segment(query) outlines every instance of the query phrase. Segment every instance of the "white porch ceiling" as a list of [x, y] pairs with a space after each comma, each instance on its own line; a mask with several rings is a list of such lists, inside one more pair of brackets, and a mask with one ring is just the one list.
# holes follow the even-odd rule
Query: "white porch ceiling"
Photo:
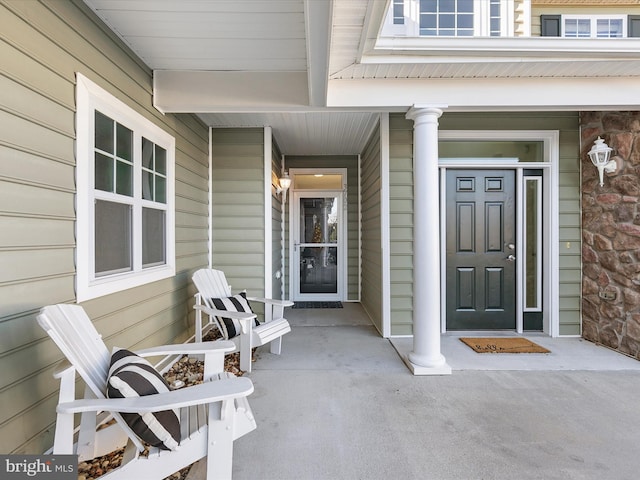
[[[284, 155], [360, 154], [379, 110], [405, 111], [414, 103], [449, 105], [450, 111], [501, 110], [640, 108], [640, 61], [638, 40], [609, 43], [621, 46], [619, 51], [593, 51], [592, 45], [572, 42], [568, 50], [562, 45], [540, 52], [540, 43], [514, 42], [498, 51], [485, 46], [476, 51], [457, 47], [445, 39], [438, 39], [431, 49], [418, 39], [378, 39], [378, 33], [389, 0], [83, 0], [154, 72], [154, 103], [161, 111], [197, 113], [206, 124], [218, 127], [271, 126]], [[569, 87], [573, 78], [582, 89]], [[604, 88], [601, 80], [611, 82], [612, 88]]]

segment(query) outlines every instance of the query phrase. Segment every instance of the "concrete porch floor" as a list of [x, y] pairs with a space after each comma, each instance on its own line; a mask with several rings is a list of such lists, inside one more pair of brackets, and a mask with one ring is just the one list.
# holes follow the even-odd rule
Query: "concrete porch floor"
[[[237, 480], [423, 479], [427, 480], [494, 479], [634, 479], [638, 477], [640, 434], [640, 362], [577, 338], [552, 339], [541, 335], [526, 336], [551, 350], [551, 354], [477, 354], [451, 334], [442, 336], [442, 350], [454, 372], [448, 376], [413, 376], [399, 357], [413, 348], [411, 338], [382, 339], [359, 304], [345, 303], [343, 309], [286, 310], [286, 315], [292, 325], [292, 332], [285, 336], [280, 357], [259, 349], [253, 372], [249, 373], [256, 391], [249, 397], [259, 428], [234, 442], [233, 477]], [[189, 479], [204, 480], [202, 465], [194, 466]]]

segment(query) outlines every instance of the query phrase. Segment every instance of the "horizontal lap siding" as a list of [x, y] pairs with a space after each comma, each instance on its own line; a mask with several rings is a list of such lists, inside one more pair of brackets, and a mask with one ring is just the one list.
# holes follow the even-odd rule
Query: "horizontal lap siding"
[[37, 325], [35, 318], [42, 305], [75, 301], [75, 73], [80, 72], [168, 132], [176, 138], [176, 243], [177, 273], [175, 277], [83, 303], [108, 346], [138, 348], [184, 340], [189, 337], [191, 296], [190, 271], [207, 264], [208, 140], [206, 128], [192, 115], [162, 115], [152, 107], [152, 73], [95, 16], [82, 2], [16, 0], [0, 4], [0, 72], [0, 233], [0, 354], [4, 372], [0, 385], [0, 451], [7, 453], [41, 453], [52, 446], [58, 383], [52, 378], [53, 367], [63, 356]]
[[361, 302], [378, 331], [383, 333], [382, 262], [382, 250], [381, 191], [381, 166], [380, 143], [380, 130], [378, 126], [374, 131], [361, 156], [361, 193], [362, 257], [362, 273]]
[[[559, 177], [559, 206], [560, 228], [559, 235], [560, 335], [580, 335], [580, 311], [579, 304], [581, 277], [580, 255], [581, 249], [580, 219], [579, 148], [578, 119], [576, 112], [520, 113], [449, 113], [445, 111], [439, 122], [439, 130], [558, 130], [560, 134]], [[413, 245], [412, 241], [413, 225], [413, 195], [412, 162], [413, 123], [400, 114], [392, 114], [390, 118], [390, 244], [391, 281], [392, 335], [406, 335], [412, 333], [412, 311]]]
[[[282, 195], [276, 194], [276, 187], [279, 183], [279, 178], [281, 174], [282, 164], [282, 156], [276, 143], [272, 137], [271, 179], [272, 184], [271, 207], [272, 249], [272, 290], [271, 297], [277, 299], [282, 299], [282, 283], [284, 280], [284, 275], [282, 275], [282, 202]], [[280, 271], [281, 277], [277, 279], [275, 273]]]
[[403, 115], [390, 115], [389, 138], [389, 191], [390, 281], [391, 335], [408, 335], [412, 333], [413, 273], [413, 156], [412, 150], [413, 138], [413, 122], [405, 119]]
[[261, 296], [265, 294], [264, 274], [266, 250], [265, 246], [264, 171], [264, 128], [228, 128], [230, 129], [212, 129], [213, 177], [213, 267], [223, 271], [234, 292], [246, 289], [250, 295]]

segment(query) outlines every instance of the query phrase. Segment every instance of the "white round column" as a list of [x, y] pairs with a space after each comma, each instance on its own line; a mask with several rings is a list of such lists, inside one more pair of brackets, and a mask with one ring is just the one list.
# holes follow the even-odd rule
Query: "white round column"
[[451, 369], [441, 351], [441, 297], [440, 282], [441, 278], [440, 259], [440, 206], [438, 155], [438, 119], [442, 114], [442, 110], [431, 106], [416, 106], [409, 110], [406, 117], [414, 121], [413, 150], [414, 199], [413, 268], [413, 351], [409, 353], [405, 361], [415, 375], [450, 374]]

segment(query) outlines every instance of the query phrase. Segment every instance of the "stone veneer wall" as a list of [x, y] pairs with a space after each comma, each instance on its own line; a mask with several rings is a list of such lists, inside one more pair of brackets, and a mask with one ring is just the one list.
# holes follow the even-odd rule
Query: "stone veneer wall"
[[[617, 350], [640, 360], [640, 206], [638, 202], [640, 198], [640, 112], [583, 112], [580, 117], [581, 133], [582, 190], [583, 280], [582, 321], [584, 338]], [[617, 154], [618, 171], [610, 176], [605, 173], [604, 186], [599, 185], [597, 169], [591, 164], [587, 153], [599, 135]]]

